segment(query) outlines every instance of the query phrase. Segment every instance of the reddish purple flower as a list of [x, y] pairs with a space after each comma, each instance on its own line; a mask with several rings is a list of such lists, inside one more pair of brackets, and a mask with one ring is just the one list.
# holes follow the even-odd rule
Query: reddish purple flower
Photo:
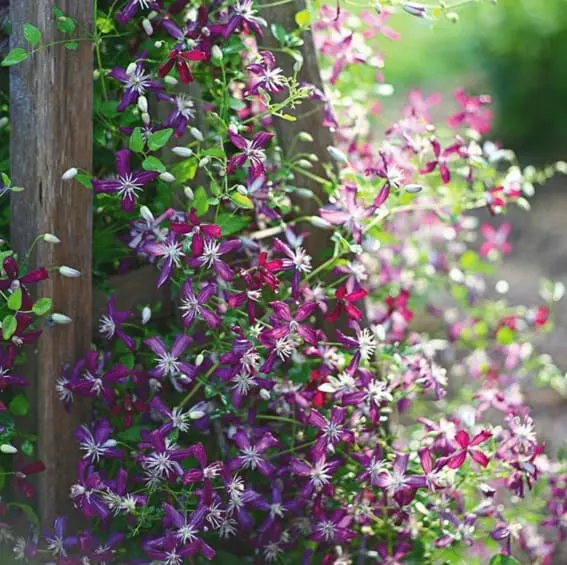
[[511, 251], [511, 245], [506, 240], [511, 230], [511, 226], [509, 223], [505, 222], [497, 229], [488, 224], [483, 224], [480, 229], [481, 233], [485, 239], [481, 246], [479, 251], [481, 255], [486, 256], [493, 250], [499, 251], [503, 254], [509, 254]]
[[138, 11], [142, 9], [146, 9], [159, 10], [159, 4], [157, 1], [149, 0], [128, 0], [124, 7], [116, 14], [116, 19], [122, 24], [126, 24], [136, 15]]
[[309, 424], [319, 429], [320, 433], [313, 448], [313, 453], [319, 456], [324, 454], [327, 450], [334, 451], [335, 446], [341, 442], [350, 443], [354, 442], [354, 436], [353, 432], [347, 429], [344, 424], [346, 413], [346, 408], [336, 406], [332, 408], [330, 419], [325, 418], [321, 413], [314, 409], [310, 410], [308, 418]]
[[65, 533], [67, 522], [67, 517], [57, 517], [55, 520], [52, 534], [46, 536], [45, 539], [47, 549], [53, 557], [58, 557], [63, 558], [67, 556], [67, 551], [78, 545], [78, 540], [77, 536], [66, 536]]
[[303, 323], [315, 310], [317, 304], [311, 303], [306, 303], [298, 307], [294, 316], [292, 315], [288, 304], [281, 301], [272, 301], [270, 305], [274, 313], [271, 320], [274, 327], [270, 330], [263, 332], [260, 337], [260, 342], [263, 342], [263, 337], [268, 337], [275, 340], [285, 338], [289, 336], [294, 337], [297, 335], [306, 342], [312, 345], [317, 345], [317, 340], [316, 335], [313, 329], [309, 326]]
[[445, 185], [451, 180], [451, 174], [448, 165], [450, 156], [460, 153], [461, 146], [458, 142], [442, 150], [439, 142], [434, 137], [430, 140], [435, 159], [426, 163], [425, 167], [420, 170], [420, 174], [428, 174], [437, 168], [438, 168], [442, 180]]
[[386, 470], [376, 478], [376, 485], [383, 489], [390, 496], [401, 506], [405, 506], [411, 502], [415, 496], [417, 489], [427, 487], [427, 478], [423, 475], [407, 475], [407, 467], [410, 455], [398, 453], [395, 458], [391, 471]]
[[216, 285], [213, 283], [208, 283], [204, 285], [197, 295], [194, 292], [191, 279], [187, 279], [183, 285], [181, 293], [179, 309], [181, 310], [183, 322], [186, 328], [190, 327], [196, 317], [204, 320], [210, 328], [217, 328], [221, 321], [219, 316], [211, 310], [203, 306], [216, 293]]
[[171, 278], [174, 268], [181, 267], [181, 260], [185, 255], [182, 244], [177, 241], [177, 234], [171, 230], [164, 241], [158, 242], [150, 242], [144, 245], [144, 252], [153, 257], [158, 257], [162, 259], [159, 265], [160, 273], [156, 286], [160, 287], [164, 284]]
[[[11, 374], [16, 353], [14, 350], [7, 349], [9, 350], [0, 349], [0, 392], [5, 391], [8, 387], [19, 386], [28, 386], [29, 384], [27, 380], [20, 376], [15, 374]], [[1, 426], [0, 428], [0, 434], [1, 432]]]
[[307, 274], [312, 271], [311, 256], [307, 254], [303, 247], [298, 246], [293, 250], [278, 238], [274, 238], [273, 245], [274, 250], [282, 253], [285, 257], [282, 262], [282, 266], [283, 270], [293, 270], [292, 285], [292, 295], [297, 300], [299, 293], [300, 281], [302, 273]]
[[187, 223], [172, 222], [170, 226], [170, 230], [180, 235], [189, 235], [191, 238], [191, 251], [193, 257], [198, 257], [202, 255], [205, 246], [205, 242], [210, 239], [219, 239], [222, 234], [220, 226], [213, 224], [203, 224], [197, 217], [195, 208], [192, 207], [187, 217]]
[[253, 0], [238, 0], [231, 8], [226, 22], [218, 25], [211, 26], [212, 31], [222, 33], [226, 39], [235, 32], [237, 28], [241, 28], [244, 24], [253, 31], [258, 38], [263, 35], [262, 27], [267, 27], [267, 22], [262, 18], [255, 15], [258, 11], [253, 8]]
[[115, 161], [117, 174], [117, 178], [101, 179], [93, 179], [92, 183], [95, 193], [107, 193], [118, 194], [121, 199], [121, 208], [127, 212], [133, 212], [139, 192], [143, 190], [144, 186], [157, 178], [158, 173], [154, 171], [132, 171], [130, 165], [131, 151], [127, 149], [123, 149], [115, 152]]
[[93, 468], [86, 460], [82, 459], [78, 465], [78, 480], [71, 488], [70, 496], [76, 508], [80, 509], [86, 518], [92, 518], [96, 516], [104, 520], [108, 518], [111, 513], [109, 508], [103, 500], [102, 494], [106, 488], [98, 473], [94, 472]]
[[322, 511], [317, 512], [316, 521], [313, 528], [313, 532], [310, 537], [315, 541], [335, 545], [348, 543], [356, 537], [356, 533], [348, 527], [352, 521], [352, 516], [348, 514], [346, 510], [342, 509], [337, 509], [329, 516], [325, 516]]
[[308, 479], [308, 481], [301, 491], [303, 496], [309, 496], [314, 492], [319, 492], [329, 487], [334, 474], [341, 464], [340, 460], [335, 460], [327, 461], [326, 455], [324, 454], [318, 457], [314, 457], [313, 463], [297, 459], [293, 459], [290, 463], [290, 471], [297, 476]]
[[227, 167], [227, 172], [231, 174], [248, 162], [250, 166], [250, 173], [253, 178], [257, 178], [265, 174], [264, 162], [266, 158], [265, 148], [272, 139], [274, 134], [266, 132], [261, 132], [257, 133], [253, 140], [249, 140], [240, 135], [234, 130], [229, 128], [228, 133], [230, 140], [241, 152], [232, 156]]
[[363, 317], [363, 312], [356, 307], [353, 303], [363, 300], [368, 295], [367, 291], [361, 288], [354, 290], [348, 288], [349, 285], [339, 286], [335, 292], [335, 298], [337, 301], [335, 308], [327, 315], [327, 319], [332, 322], [336, 322], [340, 316], [341, 312], [345, 311], [349, 320], [353, 320], [359, 322]]
[[3, 264], [4, 271], [7, 278], [0, 279], [0, 291], [11, 293], [18, 289], [21, 289], [22, 295], [22, 310], [31, 310], [33, 302], [30, 294], [25, 285], [37, 283], [48, 278], [48, 271], [43, 266], [24, 275], [20, 276], [20, 268], [13, 255], [11, 255], [4, 259]]
[[168, 377], [171, 383], [177, 392], [181, 392], [184, 390], [183, 385], [191, 384], [197, 372], [195, 367], [190, 365], [181, 359], [182, 355], [189, 346], [193, 340], [189, 335], [180, 334], [176, 337], [174, 342], [170, 351], [167, 350], [163, 341], [158, 337], [152, 337], [144, 340], [144, 343], [157, 355], [156, 360], [157, 364], [155, 368], [150, 371], [150, 374], [161, 379]]
[[424, 120], [430, 124], [432, 120], [428, 110], [441, 102], [441, 97], [439, 93], [434, 93], [428, 96], [424, 97], [422, 93], [418, 90], [413, 90], [408, 94], [409, 105], [404, 110], [404, 114], [408, 116], [413, 116]]

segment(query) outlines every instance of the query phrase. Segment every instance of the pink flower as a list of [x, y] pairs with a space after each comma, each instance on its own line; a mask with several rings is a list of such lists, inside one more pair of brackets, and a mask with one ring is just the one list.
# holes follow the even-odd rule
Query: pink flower
[[511, 246], [506, 240], [511, 230], [511, 226], [508, 222], [504, 223], [497, 229], [488, 224], [483, 224], [480, 229], [481, 232], [485, 240], [480, 248], [480, 254], [483, 256], [487, 256], [491, 251], [496, 250], [504, 254], [509, 254], [511, 251]]
[[450, 469], [459, 469], [465, 462], [468, 453], [475, 462], [484, 467], [488, 466], [489, 461], [488, 456], [478, 449], [471, 449], [483, 443], [492, 437], [492, 432], [485, 430], [480, 432], [471, 439], [468, 433], [461, 429], [455, 436], [455, 440], [460, 447], [455, 454], [449, 456], [446, 464]]

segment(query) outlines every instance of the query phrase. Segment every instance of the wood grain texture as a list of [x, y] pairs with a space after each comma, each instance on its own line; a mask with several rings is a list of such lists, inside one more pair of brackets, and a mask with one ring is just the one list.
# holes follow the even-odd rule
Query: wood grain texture
[[[11, 236], [17, 252], [23, 253], [38, 234], [49, 232], [57, 235], [62, 240], [58, 246], [39, 243], [32, 257], [32, 266], [69, 265], [80, 270], [83, 276], [79, 279], [67, 279], [55, 274], [38, 289], [39, 295], [53, 298], [54, 311], [63, 313], [73, 318], [73, 324], [45, 329], [30, 365], [35, 423], [38, 435], [38, 453], [48, 469], [40, 475], [38, 486], [41, 522], [47, 527], [56, 515], [67, 512], [70, 506], [69, 487], [76, 479], [76, 443], [73, 434], [81, 416], [80, 410], [74, 410], [72, 415], [67, 414], [56, 394], [55, 383], [65, 364], [74, 362], [87, 351], [91, 341], [92, 323], [91, 252], [92, 232], [92, 203], [90, 191], [75, 182], [63, 182], [60, 175], [71, 166], [92, 170], [92, 91], [93, 47], [90, 41], [81, 41], [76, 51], [67, 50], [61, 45], [54, 45], [33, 55], [29, 60], [12, 68], [10, 74], [11, 150], [11, 174], [14, 184], [25, 187], [24, 192], [14, 195], [11, 202]], [[44, 45], [63, 39], [56, 28], [53, 7], [57, 6], [67, 15], [77, 18], [84, 28], [92, 29], [93, 5], [91, 0], [19, 0], [10, 4], [11, 47], [25, 47], [22, 24], [30, 23], [41, 29]]]

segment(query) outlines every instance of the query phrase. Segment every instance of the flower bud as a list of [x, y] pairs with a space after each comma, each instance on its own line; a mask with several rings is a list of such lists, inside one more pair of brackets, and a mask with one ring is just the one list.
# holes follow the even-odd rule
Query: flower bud
[[137, 69], [137, 63], [135, 62], [131, 62], [126, 69], [126, 73], [129, 75], [131, 75], [135, 73]]
[[61, 275], [68, 278], [79, 278], [81, 275], [80, 271], [68, 266], [60, 266], [58, 270]]
[[8, 117], [4, 117], [0, 119], [0, 128], [2, 128], [6, 126], [9, 122], [9, 118]]
[[142, 311], [141, 320], [143, 325], [147, 324], [151, 318], [152, 313], [150, 308], [147, 306], [145, 306]]
[[61, 240], [55, 235], [50, 233], [45, 233], [47, 234], [43, 234], [42, 238], [45, 242], [49, 243], [56, 244], [60, 243]]
[[165, 77], [164, 82], [168, 84], [169, 85], [174, 86], [178, 84], [178, 80], [174, 77], [169, 75]]
[[189, 186], [185, 186], [187, 187], [184, 187], [184, 193], [187, 199], [189, 200], [193, 200], [194, 198], [194, 194], [192, 190]]
[[314, 140], [311, 134], [310, 134], [307, 132], [303, 131], [298, 134], [298, 139], [303, 142], [307, 142], [310, 143], [314, 141]]
[[204, 137], [201, 131], [194, 127], [190, 127], [189, 130], [191, 134], [197, 141], [202, 142], [204, 141]]
[[145, 18], [144, 18], [142, 22], [142, 26], [147, 35], [150, 36], [152, 35], [154, 31], [151, 23], [149, 19]]
[[206, 166], [210, 163], [210, 159], [208, 156], [203, 158], [199, 161], [199, 168], [201, 168]]
[[266, 389], [262, 388], [261, 390], [260, 388], [259, 394], [262, 399], [267, 401], [270, 400], [270, 391]]
[[195, 364], [198, 368], [204, 361], [204, 355], [201, 353], [199, 353], [196, 358], [195, 363]]
[[407, 2], [402, 5], [404, 11], [411, 15], [422, 18], [426, 16], [426, 7], [421, 4], [413, 2]]
[[142, 120], [145, 125], [149, 125], [151, 121], [151, 119], [149, 113], [145, 112], [143, 112], [142, 115]]
[[193, 154], [193, 150], [187, 147], [177, 146], [173, 148], [172, 147], [172, 152], [176, 155], [180, 157], [186, 158], [191, 157]]
[[71, 179], [75, 178], [78, 173], [78, 169], [74, 167], [72, 167], [65, 171], [62, 176], [61, 179], [64, 181], [73, 180]]
[[296, 195], [304, 199], [309, 199], [313, 198], [313, 193], [310, 189], [302, 188], [297, 188], [295, 191]]
[[9, 188], [10, 190], [11, 191], [15, 193], [23, 192], [25, 190], [24, 187], [17, 186], [13, 186]]
[[321, 217], [317, 216], [313, 216], [309, 218], [309, 222], [314, 226], [323, 229], [331, 229], [332, 225], [326, 220]]
[[377, 86], [377, 93], [381, 96], [387, 97], [392, 95], [394, 93], [394, 89], [393, 85], [389, 84], [381, 84]]
[[454, 23], [458, 23], [459, 19], [459, 17], [458, 13], [454, 12], [448, 12], [446, 15], [447, 18], [450, 22]]
[[140, 209], [140, 214], [142, 218], [149, 222], [151, 222], [155, 220], [155, 219], [151, 211], [147, 206], [143, 205]]
[[161, 48], [163, 45], [163, 41], [159, 40], [154, 42], [154, 47], [157, 49], [161, 49]]
[[331, 157], [338, 162], [342, 162], [346, 163], [347, 162], [347, 158], [345, 154], [334, 146], [328, 146], [327, 149], [328, 152]]
[[60, 313], [52, 313], [50, 317], [52, 322], [56, 324], [65, 325], [72, 323], [72, 319], [68, 316]]
[[99, 69], [95, 69], [93, 72], [93, 80], [95, 80], [95, 81], [99, 79], [101, 75], [101, 73]]
[[246, 196], [248, 195], [248, 191], [246, 187], [242, 185], [238, 185], [236, 188], [237, 192], [242, 195]]
[[215, 62], [221, 62], [223, 59], [223, 55], [222, 51], [218, 45], [214, 45], [211, 50], [211, 57], [214, 63]]
[[313, 165], [309, 160], [305, 159], [300, 159], [297, 163], [300, 167], [309, 169], [313, 167]]
[[0, 445], [0, 452], [6, 454], [14, 454], [18, 452], [17, 448], [10, 444], [4, 444]]
[[404, 191], [411, 194], [415, 194], [420, 192], [423, 190], [423, 186], [416, 184], [409, 184], [404, 187]]
[[148, 101], [146, 97], [142, 95], [138, 97], [137, 105], [140, 111], [144, 113], [148, 113]]
[[165, 182], [170, 183], [174, 182], [176, 180], [174, 176], [174, 175], [169, 172], [164, 172], [159, 175], [159, 177], [160, 179]]

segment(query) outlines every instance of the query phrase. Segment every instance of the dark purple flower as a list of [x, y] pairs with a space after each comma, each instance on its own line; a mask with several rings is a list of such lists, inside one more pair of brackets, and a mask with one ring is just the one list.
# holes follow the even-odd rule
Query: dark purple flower
[[124, 7], [116, 14], [116, 18], [121, 24], [125, 24], [129, 22], [136, 14], [139, 10], [144, 9], [148, 10], [150, 9], [155, 10], [159, 10], [159, 4], [157, 1], [149, 0], [128, 0]]
[[313, 452], [318, 456], [323, 454], [329, 449], [333, 450], [336, 445], [341, 442], [350, 443], [354, 441], [354, 436], [353, 432], [345, 428], [344, 423], [346, 412], [346, 408], [336, 406], [332, 408], [330, 419], [326, 419], [321, 413], [314, 409], [309, 412], [308, 423], [319, 429], [321, 433], [313, 447]]
[[59, 558], [64, 558], [68, 555], [67, 551], [78, 544], [78, 540], [77, 536], [66, 536], [65, 531], [67, 523], [67, 517], [59, 517], [55, 519], [53, 530], [53, 534], [48, 535], [45, 537], [46, 549], [50, 552], [53, 557]]
[[264, 19], [255, 15], [257, 11], [253, 7], [253, 0], [238, 0], [232, 7], [226, 23], [211, 26], [211, 31], [222, 33], [226, 39], [235, 32], [237, 28], [241, 27], [244, 23], [252, 30], [257, 37], [261, 37], [263, 34], [261, 27], [266, 27], [267, 23]]
[[110, 516], [110, 511], [107, 505], [103, 500], [100, 494], [104, 491], [105, 486], [98, 473], [94, 472], [93, 467], [84, 459], [78, 463], [78, 480], [71, 488], [70, 496], [75, 506], [82, 511], [86, 518], [91, 518], [97, 516], [104, 520]]
[[386, 470], [383, 473], [379, 474], [375, 481], [376, 485], [384, 490], [389, 495], [401, 506], [409, 504], [414, 499], [417, 488], [427, 488], [427, 478], [423, 475], [410, 475], [406, 474], [409, 455], [398, 453], [395, 458], [391, 472]]
[[273, 245], [273, 249], [281, 253], [286, 257], [283, 261], [282, 268], [285, 270], [293, 270], [292, 287], [293, 296], [296, 300], [299, 296], [300, 279], [302, 273], [308, 274], [312, 271], [311, 256], [307, 254], [304, 248], [300, 246], [295, 247], [293, 250], [286, 244], [278, 238], [274, 238]]
[[37, 283], [47, 279], [49, 275], [47, 270], [43, 267], [39, 268], [20, 276], [20, 268], [14, 257], [10, 255], [3, 260], [3, 268], [6, 278], [0, 278], [0, 291], [11, 293], [18, 289], [22, 290], [22, 310], [31, 310], [33, 301], [25, 285]]
[[249, 140], [240, 135], [234, 130], [229, 128], [228, 133], [230, 140], [241, 152], [232, 156], [227, 167], [227, 171], [230, 175], [240, 168], [248, 161], [250, 165], [250, 171], [251, 175], [254, 179], [264, 175], [265, 171], [264, 164], [266, 157], [265, 148], [275, 134], [264, 132], [257, 133], [253, 140]]
[[181, 360], [181, 357], [192, 341], [192, 337], [182, 334], [176, 337], [174, 342], [170, 351], [167, 350], [163, 341], [158, 337], [152, 337], [144, 340], [144, 343], [157, 355], [156, 359], [157, 363], [156, 367], [150, 372], [151, 375], [162, 379], [168, 377], [177, 392], [181, 392], [184, 390], [182, 385], [190, 384], [196, 375], [196, 368]]
[[307, 483], [301, 490], [303, 496], [309, 496], [314, 492], [318, 492], [329, 487], [333, 474], [341, 464], [340, 460], [327, 461], [326, 455], [324, 454], [315, 458], [312, 463], [297, 459], [292, 459], [290, 466], [290, 471], [294, 474], [308, 479]]
[[343, 508], [335, 511], [328, 517], [321, 512], [317, 512], [317, 520], [314, 525], [313, 532], [310, 537], [313, 541], [336, 545], [348, 543], [354, 539], [357, 533], [347, 527], [352, 522], [352, 518]]
[[27, 380], [20, 376], [15, 374], [11, 374], [15, 357], [15, 351], [0, 349], [0, 393], [9, 387], [16, 386], [28, 386], [29, 384]]
[[154, 396], [150, 402], [150, 408], [162, 417], [166, 422], [159, 430], [165, 434], [169, 433], [174, 429], [180, 432], [185, 432], [189, 430], [191, 421], [197, 420], [203, 418], [207, 412], [207, 406], [206, 402], [200, 402], [185, 412], [180, 407], [176, 406], [172, 409], [169, 409], [158, 396]]
[[157, 178], [158, 173], [154, 171], [132, 171], [130, 165], [131, 151], [127, 149], [117, 150], [115, 157], [117, 178], [103, 179], [93, 179], [92, 183], [95, 193], [114, 193], [119, 195], [121, 199], [121, 208], [127, 212], [133, 212], [139, 192], [143, 190], [144, 186]]
[[276, 66], [276, 60], [273, 54], [268, 51], [259, 51], [260, 62], [248, 65], [247, 70], [256, 77], [251, 86], [246, 90], [246, 95], [258, 95], [260, 88], [270, 93], [277, 93], [283, 91], [285, 87], [285, 80], [282, 74], [282, 70]]

